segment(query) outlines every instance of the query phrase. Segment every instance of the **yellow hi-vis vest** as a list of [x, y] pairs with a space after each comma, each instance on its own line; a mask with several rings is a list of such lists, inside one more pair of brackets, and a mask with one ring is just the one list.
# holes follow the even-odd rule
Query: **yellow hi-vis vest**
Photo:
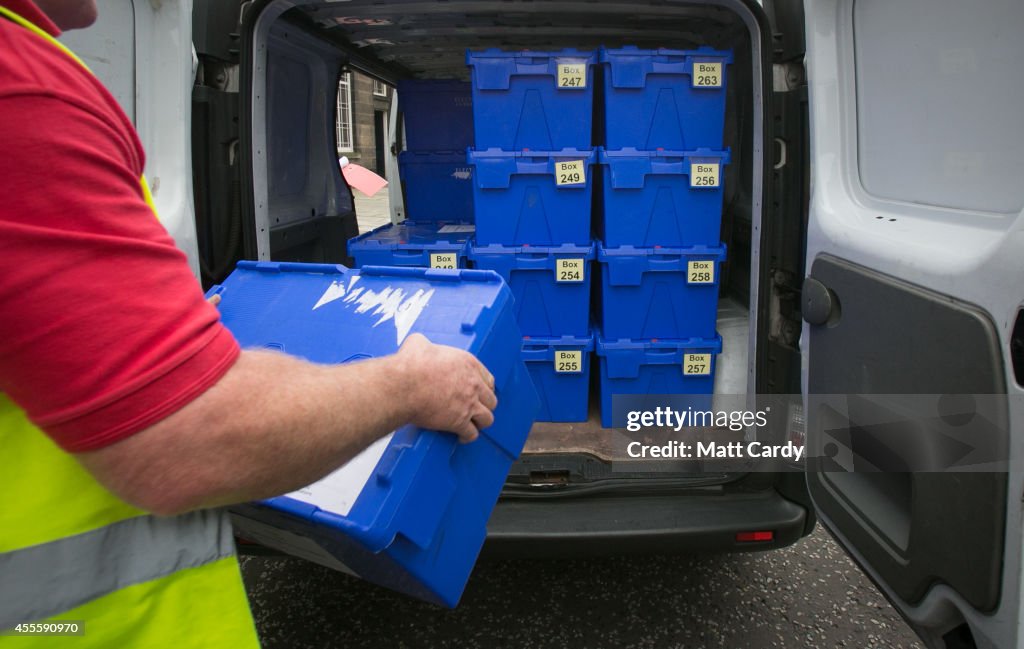
[[[230, 523], [224, 511], [206, 510], [173, 517], [156, 517], [123, 502], [97, 482], [81, 465], [28, 420], [22, 409], [0, 393], [0, 563], [0, 648], [69, 646], [76, 649], [169, 648], [255, 648], [259, 645], [237, 562]], [[81, 622], [78, 636], [61, 638], [44, 635], [11, 635], [20, 624], [64, 621]], [[0, 5], [0, 14], [38, 35], [79, 62], [62, 44], [22, 17]], [[141, 177], [143, 195], [153, 207], [146, 180]], [[33, 627], [19, 627], [30, 633]]]

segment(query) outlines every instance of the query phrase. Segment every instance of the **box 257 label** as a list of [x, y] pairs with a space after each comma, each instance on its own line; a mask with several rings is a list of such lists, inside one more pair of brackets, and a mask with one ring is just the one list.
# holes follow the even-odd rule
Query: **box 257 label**
[[720, 183], [720, 163], [700, 163], [692, 162], [690, 166], [690, 187], [697, 187], [718, 188]]
[[582, 373], [582, 352], [578, 350], [568, 351], [556, 350], [554, 358], [555, 371], [558, 373]]
[[698, 376], [709, 375], [711, 372], [711, 354], [684, 354], [683, 365], [684, 374], [690, 376]]
[[574, 161], [555, 162], [556, 185], [560, 186], [565, 185], [575, 185], [586, 183], [584, 160], [572, 160]]
[[718, 88], [722, 88], [722, 62], [717, 62], [713, 63], [707, 62], [695, 62], [693, 65], [693, 76], [692, 74], [693, 87]]
[[582, 89], [587, 87], [587, 63], [564, 63], [558, 65], [557, 88], [573, 88]]
[[687, 271], [687, 282], [690, 284], [713, 284], [715, 281], [715, 262], [711, 261], [689, 261]]
[[583, 282], [585, 278], [585, 274], [584, 259], [558, 259], [556, 262], [556, 282]]
[[456, 269], [458, 265], [457, 253], [432, 253], [430, 256], [430, 267], [436, 269]]

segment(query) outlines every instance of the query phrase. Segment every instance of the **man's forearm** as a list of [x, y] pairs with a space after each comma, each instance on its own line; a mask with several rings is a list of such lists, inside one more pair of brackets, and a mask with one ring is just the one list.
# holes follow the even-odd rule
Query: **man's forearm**
[[347, 461], [376, 439], [412, 419], [411, 400], [406, 398], [411, 379], [398, 356], [341, 366], [318, 366], [274, 352], [245, 352], [223, 378], [200, 397], [161, 422], [102, 451], [79, 456], [83, 463], [115, 492], [145, 509], [165, 514], [274, 496], [313, 482]]

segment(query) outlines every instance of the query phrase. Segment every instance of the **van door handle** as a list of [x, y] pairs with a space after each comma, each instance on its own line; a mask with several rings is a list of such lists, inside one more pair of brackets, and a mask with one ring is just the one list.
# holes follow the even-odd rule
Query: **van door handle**
[[839, 310], [838, 298], [835, 293], [818, 280], [808, 276], [804, 281], [801, 292], [801, 309], [803, 319], [808, 323], [815, 326], [828, 324], [833, 325], [838, 322]]

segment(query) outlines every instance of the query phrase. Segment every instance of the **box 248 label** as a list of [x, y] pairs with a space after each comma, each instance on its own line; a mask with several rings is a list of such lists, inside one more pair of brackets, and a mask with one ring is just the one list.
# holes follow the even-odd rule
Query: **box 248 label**
[[458, 265], [457, 253], [432, 253], [430, 256], [430, 267], [436, 269], [456, 269]]

